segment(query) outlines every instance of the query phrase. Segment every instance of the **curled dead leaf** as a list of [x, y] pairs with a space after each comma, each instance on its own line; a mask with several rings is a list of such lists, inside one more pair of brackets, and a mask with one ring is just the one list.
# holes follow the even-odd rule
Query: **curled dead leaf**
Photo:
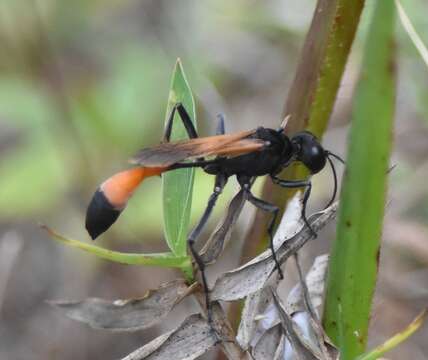
[[69, 318], [83, 322], [94, 328], [111, 330], [116, 331], [134, 331], [150, 327], [158, 323], [170, 312], [172, 308], [188, 294], [191, 289], [186, 285], [184, 280], [180, 279], [160, 286], [158, 289], [150, 290], [145, 296], [141, 298], [111, 301], [97, 298], [90, 298], [79, 301], [48, 301], [48, 303], [64, 312]]

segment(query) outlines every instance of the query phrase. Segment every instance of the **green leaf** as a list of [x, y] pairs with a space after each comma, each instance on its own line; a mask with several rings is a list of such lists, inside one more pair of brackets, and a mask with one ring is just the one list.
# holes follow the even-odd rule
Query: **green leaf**
[[341, 359], [354, 359], [365, 350], [372, 299], [376, 282], [380, 247], [380, 242], [387, 186], [388, 167], [391, 145], [395, 95], [394, 72], [394, 1], [377, 1], [365, 49], [361, 78], [357, 88], [354, 105], [346, 172], [344, 178], [338, 222], [337, 237], [332, 249], [331, 260], [327, 285], [327, 296], [324, 317], [324, 323], [328, 334], [341, 351]]
[[131, 265], [141, 265], [167, 267], [177, 267], [186, 272], [186, 269], [191, 268], [190, 258], [187, 256], [179, 257], [172, 253], [154, 253], [150, 254], [128, 253], [124, 253], [110, 250], [97, 246], [76, 240], [67, 238], [57, 233], [45, 225], [41, 225], [42, 228], [47, 231], [51, 238], [68, 246], [80, 249], [101, 258], [119, 263]]
[[401, 4], [399, 0], [395, 0], [395, 2], [397, 9], [400, 21], [404, 29], [407, 33], [410, 39], [416, 48], [420, 55], [426, 66], [428, 66], [428, 49], [415, 29], [412, 23], [404, 9]]
[[[181, 169], [163, 174], [163, 195], [164, 217], [164, 229], [165, 235], [168, 245], [172, 252], [178, 256], [185, 256], [187, 252], [187, 238], [192, 200], [192, 194], [194, 175], [194, 169]], [[173, 72], [167, 108], [166, 120], [177, 102], [181, 102], [188, 112], [196, 128], [195, 103], [180, 60], [178, 59]], [[183, 124], [176, 112], [170, 141], [189, 138]]]
[[421, 313], [402, 331], [398, 333], [392, 337], [382, 344], [365, 354], [358, 357], [357, 360], [375, 360], [379, 358], [387, 352], [397, 347], [400, 343], [404, 341], [420, 328], [424, 322], [428, 313], [426, 309]]

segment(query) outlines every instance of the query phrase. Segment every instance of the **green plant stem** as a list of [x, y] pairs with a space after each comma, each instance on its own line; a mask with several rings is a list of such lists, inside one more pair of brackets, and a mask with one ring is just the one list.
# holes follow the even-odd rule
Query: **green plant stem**
[[393, 1], [377, 1], [365, 49], [361, 76], [356, 92], [353, 108], [353, 115], [346, 170], [343, 183], [338, 221], [337, 236], [332, 248], [327, 287], [327, 294], [324, 317], [324, 323], [327, 333], [340, 349], [342, 360], [353, 359], [364, 351], [367, 340], [370, 310], [376, 281], [379, 258], [380, 242], [386, 192], [395, 97], [394, 70], [394, 47], [393, 34], [395, 17]]

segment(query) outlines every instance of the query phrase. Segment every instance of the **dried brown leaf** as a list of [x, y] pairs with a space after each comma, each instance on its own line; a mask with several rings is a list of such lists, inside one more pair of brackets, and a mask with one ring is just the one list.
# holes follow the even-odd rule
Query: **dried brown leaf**
[[[218, 278], [211, 293], [211, 299], [215, 300], [232, 301], [241, 299], [263, 288], [275, 268], [275, 264], [272, 257], [271, 251], [267, 250], [249, 262], [238, 268], [224, 274]], [[312, 236], [312, 232], [306, 227], [289, 239], [282, 239], [280, 246], [277, 250], [277, 256], [280, 263], [284, 263], [288, 258], [299, 250]], [[312, 215], [309, 221], [314, 230], [318, 231], [322, 228], [335, 217], [337, 208], [337, 202], [327, 209], [319, 213]]]
[[255, 360], [275, 359], [274, 358], [278, 350], [278, 348], [281, 344], [281, 340], [283, 335], [283, 332], [281, 324], [279, 324], [266, 331], [260, 339], [257, 344], [253, 349], [252, 354]]
[[214, 262], [222, 252], [225, 245], [229, 240], [235, 224], [237, 221], [245, 202], [244, 194], [241, 189], [234, 197], [229, 204], [226, 214], [222, 220], [221, 220], [205, 245], [201, 252], [201, 256], [204, 263], [209, 264]]
[[141, 360], [145, 359], [156, 360], [189, 360], [196, 359], [218, 343], [218, 339], [215, 333], [210, 327], [207, 321], [199, 314], [193, 314], [186, 319], [177, 329], [166, 334], [164, 334], [125, 357], [121, 360]]
[[[326, 360], [330, 360], [337, 357], [337, 351], [331, 346], [326, 346], [331, 344], [323, 328], [313, 304], [311, 295], [303, 275], [298, 256], [298, 254], [294, 254], [295, 262], [298, 272], [300, 284], [302, 290], [303, 298], [304, 310], [308, 316], [310, 333], [314, 335], [316, 343], [322, 354], [322, 358]], [[316, 274], [317, 267], [313, 267], [314, 271], [310, 274], [312, 279], [319, 280], [316, 285], [321, 289], [321, 293], [320, 297], [322, 302], [322, 296], [325, 280], [327, 264], [327, 259], [325, 262], [325, 266], [318, 267], [321, 276], [315, 276]], [[316, 284], [312, 283], [313, 287]]]
[[272, 297], [270, 289], [268, 286], [264, 288], [247, 297], [245, 303], [241, 316], [241, 320], [236, 338], [241, 347], [246, 350], [251, 346], [255, 345], [262, 335], [262, 334], [267, 329], [263, 327], [257, 336], [257, 330], [260, 326], [260, 321], [257, 321], [257, 317], [266, 312], [266, 309], [269, 304]]
[[308, 341], [300, 329], [295, 323], [290, 315], [286, 312], [279, 299], [276, 293], [272, 291], [274, 302], [277, 307], [279, 315], [281, 319], [281, 323], [284, 330], [287, 338], [291, 345], [297, 358], [303, 360], [324, 360], [320, 351]]
[[110, 301], [97, 298], [90, 298], [80, 301], [48, 301], [49, 304], [63, 311], [69, 318], [83, 322], [94, 328], [111, 330], [116, 331], [134, 331], [150, 327], [161, 321], [182, 298], [188, 294], [190, 290], [183, 280], [177, 280], [161, 286], [157, 289], [149, 291], [145, 296], [141, 298]]
[[[317, 256], [306, 277], [306, 285], [308, 289], [310, 299], [314, 307], [317, 308], [322, 305], [324, 292], [324, 288], [327, 270], [328, 260], [328, 254]], [[288, 295], [286, 303], [286, 309], [288, 313], [292, 314], [298, 311], [305, 311], [304, 299], [302, 291], [302, 286], [299, 282], [293, 288]]]

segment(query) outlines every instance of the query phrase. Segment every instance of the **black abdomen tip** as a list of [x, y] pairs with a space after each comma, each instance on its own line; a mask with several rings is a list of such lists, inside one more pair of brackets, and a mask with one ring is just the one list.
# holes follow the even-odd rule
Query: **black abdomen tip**
[[107, 230], [117, 219], [121, 212], [121, 210], [116, 209], [113, 207], [100, 189], [97, 189], [93, 196], [91, 201], [87, 209], [85, 226], [90, 236], [94, 240], [101, 234]]

